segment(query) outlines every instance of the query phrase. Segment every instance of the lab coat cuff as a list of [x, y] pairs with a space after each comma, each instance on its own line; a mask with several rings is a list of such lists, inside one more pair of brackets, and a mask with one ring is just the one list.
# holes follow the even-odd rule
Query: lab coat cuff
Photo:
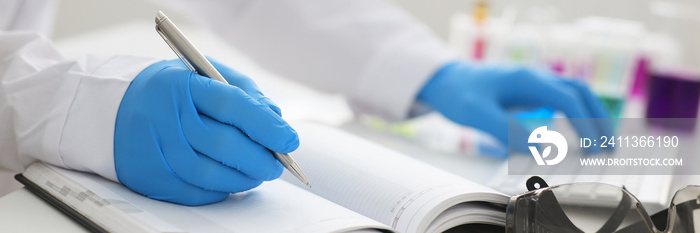
[[391, 121], [403, 120], [413, 115], [414, 109], [422, 109], [416, 101], [417, 94], [428, 81], [442, 66], [458, 59], [458, 55], [447, 48], [437, 40], [426, 40], [421, 43], [416, 43], [415, 38], [404, 38], [394, 44], [377, 57], [361, 81], [357, 95], [350, 98], [351, 105], [357, 113], [370, 113]]
[[118, 182], [114, 162], [114, 137], [116, 117], [122, 98], [133, 79], [144, 69], [156, 62], [160, 61], [159, 59], [130, 56], [96, 55], [88, 55], [78, 60], [74, 69], [71, 73], [78, 76], [79, 83], [66, 118], [59, 145], [59, 154], [65, 165], [71, 169], [95, 173]]

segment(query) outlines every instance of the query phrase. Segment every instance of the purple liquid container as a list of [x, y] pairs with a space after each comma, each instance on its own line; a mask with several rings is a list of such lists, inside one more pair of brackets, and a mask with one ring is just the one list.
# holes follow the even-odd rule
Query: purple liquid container
[[[646, 117], [649, 118], [697, 118], [698, 109], [700, 98], [700, 76], [683, 72], [653, 72], [650, 77]], [[693, 131], [695, 126], [695, 121], [685, 120], [677, 121], [657, 121], [664, 122], [663, 126]]]

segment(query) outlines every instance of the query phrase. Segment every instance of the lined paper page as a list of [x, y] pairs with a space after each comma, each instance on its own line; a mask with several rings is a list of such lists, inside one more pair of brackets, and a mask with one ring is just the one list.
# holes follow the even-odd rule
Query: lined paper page
[[[507, 200], [506, 196], [486, 187], [469, 181], [423, 163], [355, 136], [330, 127], [304, 122], [294, 122], [293, 126], [299, 134], [302, 146], [292, 154], [306, 174], [313, 187], [308, 190], [336, 203], [404, 232], [424, 232], [433, 219], [450, 207], [464, 202], [475, 201], [485, 201], [505, 204]], [[282, 178], [302, 188], [303, 184], [286, 171]], [[494, 222], [492, 224], [502, 224], [503, 220]], [[502, 220], [506, 214], [502, 213]]]
[[57, 171], [74, 180], [115, 206], [162, 232], [346, 232], [354, 230], [364, 231], [373, 228], [390, 230], [387, 226], [344, 208], [281, 180], [267, 182], [253, 190], [237, 194], [232, 194], [224, 201], [213, 204], [195, 207], [184, 206], [150, 199], [135, 193], [121, 185], [91, 174], [65, 170], [53, 167]]

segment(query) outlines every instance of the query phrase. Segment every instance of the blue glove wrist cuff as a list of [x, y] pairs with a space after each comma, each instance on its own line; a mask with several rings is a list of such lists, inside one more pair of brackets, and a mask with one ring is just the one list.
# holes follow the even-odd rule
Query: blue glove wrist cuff
[[448, 83], [447, 79], [452, 78], [454, 73], [458, 70], [468, 69], [470, 65], [463, 61], [453, 61], [446, 64], [439, 69], [433, 75], [426, 83], [421, 90], [418, 95], [417, 100], [427, 104], [428, 105], [433, 108], [435, 108], [436, 102], [441, 98], [437, 98], [444, 89], [443, 86]]

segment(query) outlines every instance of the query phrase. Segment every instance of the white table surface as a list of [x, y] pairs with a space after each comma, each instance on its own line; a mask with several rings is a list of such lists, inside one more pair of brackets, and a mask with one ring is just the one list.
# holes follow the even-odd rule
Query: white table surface
[[57, 209], [45, 202], [37, 196], [36, 196], [26, 189], [22, 188], [0, 198], [0, 232], [80, 232], [89, 232], [76, 222], [64, 215]]

